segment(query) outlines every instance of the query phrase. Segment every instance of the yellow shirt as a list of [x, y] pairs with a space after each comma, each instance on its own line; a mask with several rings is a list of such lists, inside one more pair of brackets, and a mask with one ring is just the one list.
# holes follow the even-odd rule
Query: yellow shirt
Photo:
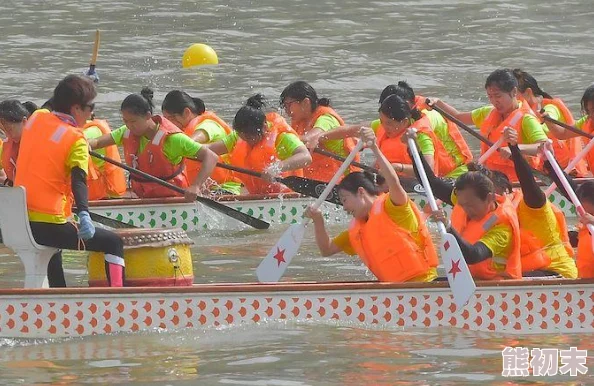
[[[323, 132], [327, 132], [335, 128], [340, 126], [340, 122], [331, 114], [324, 114], [319, 117], [314, 123], [313, 128], [317, 128], [323, 131]], [[324, 141], [324, 146], [330, 151], [340, 156], [345, 157], [349, 154], [344, 149], [344, 139], [339, 139], [337, 140], [330, 140]]]
[[566, 278], [577, 278], [577, 268], [573, 257], [569, 255], [560, 237], [560, 232], [555, 214], [551, 203], [547, 200], [544, 206], [540, 208], [529, 208], [522, 199], [518, 207], [518, 217], [521, 228], [531, 232], [543, 241], [545, 252], [550, 257], [551, 263], [546, 269], [559, 273]]
[[[88, 173], [89, 154], [87, 141], [83, 138], [76, 141], [71, 148], [65, 165], [65, 171], [68, 177], [72, 169], [76, 167], [80, 168], [86, 173]], [[59, 224], [63, 224], [67, 222], [67, 219], [64, 212], [60, 215], [52, 215], [28, 210], [29, 221]], [[67, 202], [66, 197], [65, 195], [63, 204], [65, 208]]]
[[[386, 199], [384, 208], [391, 220], [404, 229], [410, 232], [412, 237], [420, 248], [424, 250], [424, 246], [419, 229], [419, 223], [413, 210], [410, 198], [405, 205], [399, 206], [395, 205], [389, 198]], [[349, 234], [348, 230], [342, 232], [331, 241], [345, 253], [351, 255], [355, 255], [356, 253], [350, 242]], [[430, 268], [427, 273], [408, 280], [410, 282], [429, 282], [437, 278], [437, 272], [436, 268]], [[390, 242], [394, 242], [394, 240], [390, 240]]]

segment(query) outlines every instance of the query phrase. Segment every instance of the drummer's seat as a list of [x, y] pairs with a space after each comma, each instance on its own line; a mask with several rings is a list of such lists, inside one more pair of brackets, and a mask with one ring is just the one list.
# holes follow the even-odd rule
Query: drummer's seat
[[2, 187], [0, 190], [0, 228], [2, 232], [3, 242], [6, 246], [10, 248], [20, 257], [25, 269], [25, 288], [48, 288], [47, 269], [50, 260], [53, 254], [57, 252], [58, 249], [39, 245], [35, 242], [30, 227], [27, 213], [26, 196], [24, 187]]

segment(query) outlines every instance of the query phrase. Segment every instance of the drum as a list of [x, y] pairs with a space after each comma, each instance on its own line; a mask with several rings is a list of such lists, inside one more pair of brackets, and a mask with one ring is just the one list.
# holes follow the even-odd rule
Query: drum
[[[190, 247], [194, 242], [189, 238], [184, 230], [177, 228], [162, 229], [118, 229], [113, 231], [122, 237], [124, 244], [125, 276], [125, 286], [192, 286], [194, 277]], [[89, 287], [108, 286], [105, 270], [104, 253], [91, 252], [88, 261]]]

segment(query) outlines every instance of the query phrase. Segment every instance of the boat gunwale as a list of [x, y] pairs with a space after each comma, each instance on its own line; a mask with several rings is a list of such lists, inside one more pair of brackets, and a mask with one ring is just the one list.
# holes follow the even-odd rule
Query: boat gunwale
[[[393, 283], [370, 281], [355, 282], [297, 282], [274, 284], [276, 283], [228, 283], [196, 284], [186, 287], [182, 286], [176, 287], [124, 287], [120, 288], [98, 287], [43, 288], [20, 288], [0, 289], [0, 296], [45, 295], [113, 295], [155, 294], [201, 294], [224, 293], [270, 293], [270, 295], [280, 292], [342, 291], [366, 290], [364, 291], [381, 290], [431, 290], [449, 288], [449, 284], [445, 281], [426, 283]], [[485, 281], [476, 281], [477, 289], [488, 289], [518, 287], [567, 287], [583, 285], [594, 285], [594, 279], [521, 279], [517, 280]]]

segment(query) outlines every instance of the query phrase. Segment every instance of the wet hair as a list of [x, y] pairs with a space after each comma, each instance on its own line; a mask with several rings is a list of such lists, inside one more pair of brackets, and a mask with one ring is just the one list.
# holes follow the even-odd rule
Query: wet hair
[[94, 82], [86, 76], [73, 75], [69, 75], [59, 82], [59, 83], [54, 90], [52, 101], [53, 110], [65, 114], [70, 114], [72, 107], [76, 105], [85, 106], [95, 98], [97, 94]]
[[[352, 172], [345, 176], [337, 187], [338, 190], [344, 190], [353, 194], [356, 194], [361, 186], [368, 194], [376, 196], [380, 194], [380, 190], [377, 183], [376, 175], [368, 172]], [[378, 183], [383, 183], [383, 180]]]
[[514, 69], [513, 73], [518, 83], [518, 90], [523, 93], [528, 89], [531, 89], [534, 95], [541, 96], [548, 99], [553, 99], [551, 95], [543, 91], [538, 84], [535, 78], [528, 73], [520, 69]]
[[382, 92], [380, 96], [379, 103], [381, 104], [388, 97], [392, 95], [398, 95], [408, 102], [414, 105], [416, 96], [413, 89], [407, 82], [403, 81], [399, 81], [396, 85], [390, 85], [385, 88]]
[[233, 121], [233, 129], [239, 133], [250, 135], [261, 135], [266, 120], [266, 116], [264, 109], [267, 105], [265, 98], [262, 94], [257, 94], [250, 97], [246, 102], [246, 104], [239, 109], [236, 114]]
[[15, 123], [22, 122], [26, 118], [30, 117], [30, 114], [26, 107], [17, 100], [11, 99], [0, 102], [0, 119], [10, 122]]
[[162, 111], [167, 111], [168, 113], [182, 115], [185, 109], [185, 108], [189, 108], [193, 114], [200, 115], [204, 113], [206, 109], [204, 103], [202, 99], [196, 97], [192, 97], [188, 94], [180, 90], [173, 90], [168, 93], [165, 97], [162, 104]]
[[53, 98], [54, 97], [50, 98], [45, 102], [42, 104], [41, 109], [46, 109], [52, 111], [53, 109]]
[[122, 103], [120, 110], [122, 111], [126, 111], [135, 115], [142, 116], [148, 113], [153, 114], [154, 105], [153, 100], [154, 93], [150, 88], [144, 87], [139, 94], [131, 94], [126, 97]]
[[458, 177], [455, 183], [454, 187], [456, 191], [460, 191], [468, 189], [472, 189], [475, 193], [482, 201], [486, 201], [489, 195], [495, 193], [494, 185], [493, 181], [486, 175], [482, 172], [478, 171], [470, 171]]
[[587, 108], [587, 104], [590, 102], [594, 102], [594, 84], [590, 86], [585, 90], [580, 102], [582, 111], [584, 114], [588, 114]]
[[291, 98], [297, 101], [301, 101], [308, 97], [311, 103], [311, 111], [313, 111], [319, 106], [330, 106], [330, 100], [326, 98], [318, 98], [317, 94], [314, 88], [305, 81], [296, 81], [287, 86], [282, 92], [280, 96], [280, 105], [282, 106], [287, 98]]
[[401, 121], [405, 119], [413, 118], [415, 121], [421, 118], [421, 114], [417, 109], [411, 108], [408, 102], [404, 99], [398, 95], [391, 95], [384, 100], [380, 106], [379, 111], [388, 117], [397, 121]]
[[497, 69], [490, 74], [487, 78], [485, 84], [485, 89], [489, 87], [494, 86], [505, 92], [511, 92], [514, 88], [518, 87], [518, 82], [511, 70], [507, 69]]
[[37, 105], [34, 102], [28, 101], [22, 103], [23, 107], [28, 111], [29, 115], [29, 116], [39, 109]]
[[468, 170], [481, 173], [490, 179], [493, 183], [495, 192], [498, 194], [512, 193], [513, 189], [513, 186], [507, 175], [501, 171], [489, 169], [480, 164], [474, 162], [470, 162], [467, 166]]
[[594, 205], [594, 181], [588, 181], [581, 184], [576, 191], [576, 194], [578, 198], [581, 202], [587, 202], [591, 204], [592, 205]]

